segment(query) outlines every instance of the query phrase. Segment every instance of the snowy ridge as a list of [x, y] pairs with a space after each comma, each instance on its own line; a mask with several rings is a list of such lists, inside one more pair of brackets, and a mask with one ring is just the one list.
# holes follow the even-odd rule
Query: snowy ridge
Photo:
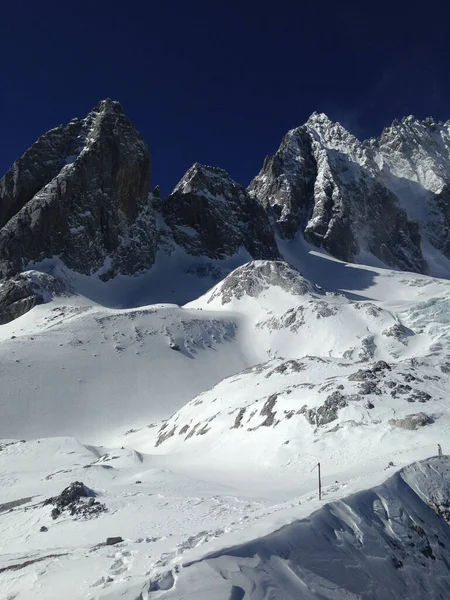
[[[237, 269], [200, 299], [187, 305], [191, 309], [224, 311], [228, 318], [234, 314], [237, 325], [236, 339], [257, 364], [226, 379], [194, 398], [150, 434], [139, 432], [130, 440], [145, 444], [147, 451], [186, 455], [198, 465], [213, 458], [225, 469], [258, 469], [261, 464], [279, 465], [299, 464], [299, 457], [308, 456], [312, 445], [317, 444], [315, 454], [325, 461], [337, 475], [352, 463], [356, 466], [364, 464], [382, 443], [392, 450], [403, 446], [407, 437], [420, 445], [427, 445], [449, 428], [450, 418], [446, 397], [449, 368], [446, 354], [449, 343], [447, 324], [449, 312], [446, 302], [420, 303], [396, 315], [371, 302], [350, 301], [342, 295], [328, 293], [307, 281], [293, 267], [281, 262], [255, 261]], [[353, 440], [365, 441], [356, 455], [352, 445], [348, 455], [342, 446]], [[345, 454], [344, 468], [341, 459]]]
[[348, 358], [359, 360], [382, 359], [398, 355], [408, 344], [413, 332], [406, 329], [396, 316], [374, 304], [349, 301], [345, 295], [334, 292], [330, 293], [302, 277], [292, 266], [280, 261], [254, 261], [235, 270], [205, 295], [186, 306], [204, 310], [219, 310], [234, 311], [244, 317], [247, 339], [253, 338], [255, 347], [266, 350], [258, 355], [263, 362], [265, 356], [272, 357], [276, 356], [298, 358], [307, 354]]
[[365, 596], [378, 600], [399, 599], [417, 600], [426, 588], [431, 598], [444, 600], [450, 593], [447, 556], [450, 549], [450, 479], [449, 460], [447, 456], [416, 463], [395, 474], [382, 485], [326, 505], [306, 519], [295, 522], [259, 539], [210, 554], [198, 561], [187, 563], [179, 575], [161, 578], [161, 590], [175, 586], [160, 597], [167, 599], [178, 598], [202, 600], [210, 597], [212, 590], [216, 599], [244, 598], [251, 600], [262, 600], [268, 597], [295, 600], [302, 598], [309, 600], [356, 600]]

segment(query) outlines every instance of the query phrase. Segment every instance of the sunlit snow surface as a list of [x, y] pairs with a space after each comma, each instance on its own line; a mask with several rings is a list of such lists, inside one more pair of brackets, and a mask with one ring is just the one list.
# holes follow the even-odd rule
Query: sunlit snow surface
[[[0, 328], [1, 409], [0, 427], [0, 599], [150, 599], [155, 598], [204, 600], [333, 599], [405, 599], [450, 597], [450, 528], [443, 515], [450, 500], [450, 459], [436, 457], [439, 442], [445, 454], [450, 451], [449, 379], [450, 375], [450, 282], [337, 261], [294, 241], [283, 245], [283, 254], [303, 275], [283, 263], [257, 262], [241, 267], [211, 289], [219, 275], [242, 263], [244, 257], [202, 272], [199, 264], [186, 276], [185, 257], [180, 256], [180, 275], [173, 271], [169, 280], [162, 266], [144, 279], [107, 284], [72, 279], [82, 295], [59, 298]], [[54, 521], [42, 500], [57, 495], [73, 481], [81, 481], [96, 492], [107, 511], [87, 521], [64, 514]], [[395, 426], [420, 412], [430, 420], [416, 430]], [[119, 309], [139, 289], [148, 306]], [[317, 498], [317, 470], [311, 470], [321, 461], [323, 500]], [[125, 540], [115, 546], [98, 545], [113, 535]], [[320, 412], [332, 395], [338, 408]], [[162, 300], [189, 304], [153, 304]]]

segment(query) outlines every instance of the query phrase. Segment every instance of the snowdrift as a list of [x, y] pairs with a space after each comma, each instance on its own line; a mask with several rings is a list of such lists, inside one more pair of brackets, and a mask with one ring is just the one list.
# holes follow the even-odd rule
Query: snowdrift
[[326, 505], [308, 518], [292, 523], [262, 538], [208, 555], [198, 561], [184, 564], [182, 569], [150, 583], [147, 591], [172, 588], [159, 596], [167, 600], [173, 599], [262, 600], [269, 598], [273, 600], [342, 600], [368, 598], [375, 600], [418, 600], [426, 590], [427, 597], [442, 600], [450, 596], [450, 584], [448, 556], [450, 551], [450, 457], [436, 457], [412, 465], [397, 473], [381, 485]]

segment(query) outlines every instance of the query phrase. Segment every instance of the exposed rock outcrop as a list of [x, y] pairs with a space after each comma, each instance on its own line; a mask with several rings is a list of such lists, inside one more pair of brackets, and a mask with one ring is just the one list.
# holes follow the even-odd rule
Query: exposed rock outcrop
[[279, 288], [289, 294], [301, 296], [308, 294], [319, 295], [325, 295], [324, 291], [304, 278], [295, 268], [283, 261], [264, 261], [260, 260], [247, 263], [236, 269], [230, 274], [217, 286], [211, 292], [208, 303], [220, 297], [222, 304], [227, 304], [233, 299], [240, 299], [246, 296], [257, 297], [272, 286]]
[[320, 426], [325, 425], [337, 419], [340, 410], [348, 405], [348, 398], [338, 390], [329, 395], [326, 399], [323, 405], [317, 408], [309, 408], [305, 406], [300, 409], [299, 414], [303, 414], [311, 425]]
[[51, 275], [34, 271], [19, 274], [0, 285], [0, 325], [11, 321], [19, 317], [29, 311], [33, 307], [48, 301], [54, 295], [60, 295], [68, 291], [64, 284]]
[[411, 414], [401, 419], [393, 419], [389, 420], [389, 424], [395, 427], [404, 429], [409, 430], [416, 430], [420, 427], [423, 427], [433, 422], [433, 419], [426, 414], [427, 413], [419, 412], [421, 413]]
[[44, 501], [44, 506], [49, 505], [53, 505], [54, 507], [51, 512], [52, 519], [55, 520], [64, 513], [83, 518], [90, 518], [98, 516], [101, 513], [106, 511], [106, 506], [98, 501], [97, 502], [95, 492], [86, 486], [81, 482], [75, 481], [62, 491], [58, 496], [50, 498]]

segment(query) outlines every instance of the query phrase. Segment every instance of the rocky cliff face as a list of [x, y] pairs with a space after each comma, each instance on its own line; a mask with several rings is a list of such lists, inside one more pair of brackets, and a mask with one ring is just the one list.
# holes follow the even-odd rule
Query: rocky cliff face
[[426, 273], [432, 267], [424, 254], [424, 245], [428, 241], [446, 256], [448, 252], [448, 218], [446, 204], [446, 186], [450, 177], [450, 147], [449, 124], [438, 124], [430, 119], [422, 121], [409, 117], [385, 130], [379, 139], [360, 142], [340, 125], [329, 120], [325, 115], [314, 113], [305, 125], [289, 132], [283, 140], [276, 154], [266, 159], [261, 171], [248, 187], [250, 195], [259, 199], [272, 215], [272, 219], [283, 237], [291, 238], [300, 230], [308, 242], [325, 249], [338, 258], [351, 262], [358, 259], [360, 252], [369, 252], [389, 266], [402, 269]]
[[83, 134], [83, 122], [76, 118], [65, 127], [60, 126], [49, 131], [39, 138], [33, 146], [25, 152], [23, 156], [16, 161], [11, 169], [0, 181], [0, 227], [4, 226], [28, 202], [63, 169], [66, 164], [70, 164], [81, 151], [85, 141]]
[[36, 306], [49, 301], [53, 295], [61, 295], [74, 290], [69, 290], [65, 284], [49, 274], [35, 271], [30, 271], [26, 273], [21, 273], [10, 279], [3, 282], [0, 286], [0, 325], [7, 323], [24, 314]]
[[205, 256], [211, 259], [222, 259], [235, 254], [241, 248], [245, 248], [252, 258], [275, 258], [279, 256], [272, 229], [266, 212], [259, 202], [249, 196], [244, 187], [234, 182], [224, 170], [196, 163], [189, 169], [168, 198], [160, 203], [160, 209], [166, 224], [166, 234], [191, 255]]
[[369, 140], [364, 144], [374, 155], [379, 168], [381, 181], [394, 192], [399, 202], [406, 210], [410, 218], [418, 223], [423, 241], [442, 253], [445, 257], [450, 258], [449, 241], [449, 207], [448, 203], [450, 179], [450, 121], [445, 123], [435, 121], [431, 118], [420, 120], [410, 116], [394, 122], [391, 127], [386, 128], [378, 139]]
[[0, 183], [0, 221], [3, 226], [0, 232], [0, 275], [4, 277], [15, 275], [29, 263], [38, 262], [48, 257], [59, 256], [68, 267], [83, 274], [98, 273], [104, 280], [120, 273], [133, 274], [152, 265], [156, 252], [155, 234], [151, 208], [148, 203], [150, 160], [147, 146], [123, 112], [119, 103], [105, 99], [85, 119], [72, 121], [65, 127], [59, 127], [44, 135], [13, 166]]

